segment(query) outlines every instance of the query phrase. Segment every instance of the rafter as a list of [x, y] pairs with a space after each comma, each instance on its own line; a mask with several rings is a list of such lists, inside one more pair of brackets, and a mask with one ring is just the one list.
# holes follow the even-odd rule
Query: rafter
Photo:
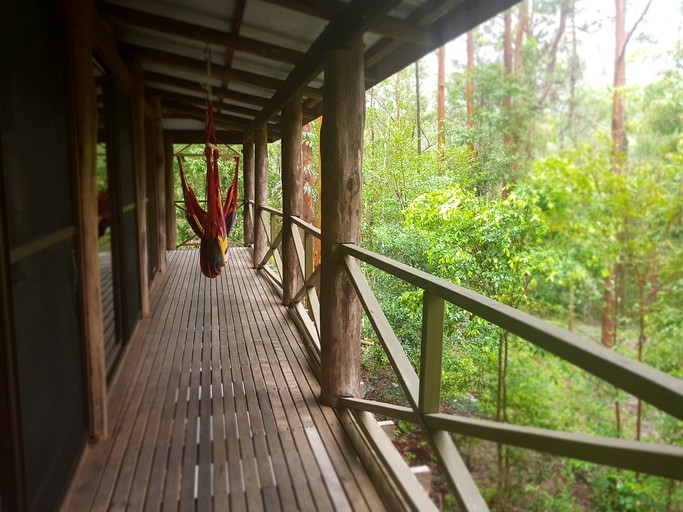
[[[206, 104], [206, 97], [175, 92], [162, 89], [146, 87], [146, 93], [151, 96], [157, 96], [164, 98], [196, 105]], [[236, 114], [247, 116], [253, 119], [259, 111], [259, 110], [236, 105], [221, 100], [217, 97], [213, 102], [214, 106], [217, 110], [230, 112]]]
[[281, 110], [284, 105], [293, 94], [303, 89], [319, 72], [322, 66], [325, 53], [330, 49], [343, 47], [350, 41], [367, 31], [376, 24], [378, 20], [399, 3], [401, 0], [353, 0], [344, 11], [332, 20], [321, 34], [313, 43], [304, 57], [289, 75], [283, 86], [276, 91], [269, 103], [256, 118], [245, 133], [245, 140], [249, 139], [254, 133], [261, 126], [277, 112]]
[[519, 2], [519, 0], [494, 0], [490, 2], [481, 2], [477, 0], [432, 0], [419, 8], [409, 19], [415, 26], [428, 27], [431, 37], [427, 44], [421, 45], [389, 40], [382, 41], [374, 46], [366, 55], [366, 66], [370, 67], [375, 73], [375, 80], [380, 81], [386, 78], [402, 67], [420, 58], [430, 51], [465, 33], [472, 28]]
[[[146, 82], [153, 82], [160, 85], [166, 85], [185, 90], [190, 96], [200, 93], [206, 95], [206, 89], [202, 83], [156, 72], [146, 71], [144, 75]], [[230, 102], [237, 102], [262, 107], [268, 104], [269, 98], [252, 95], [217, 86], [212, 86], [213, 97]], [[315, 109], [311, 108], [302, 108], [303, 116], [313, 119], [319, 115]]]
[[233, 33], [229, 33], [203, 26], [134, 9], [127, 8], [109, 3], [103, 3], [100, 9], [103, 14], [109, 18], [125, 24], [129, 24], [164, 33], [189, 39], [223, 46], [232, 50], [245, 52], [276, 61], [294, 64], [304, 55], [300, 52], [281, 47], [253, 39], [241, 37]]
[[[395, 17], [387, 16], [376, 23], [370, 31], [379, 35], [403, 41], [408, 41], [420, 44], [428, 40], [429, 36], [424, 31], [420, 30], [413, 25]], [[292, 10], [327, 20], [332, 19], [341, 13], [347, 4], [338, 0], [317, 0], [313, 2], [305, 0], [266, 0], [267, 2], [285, 7]]]
[[[133, 53], [140, 55], [145, 62], [152, 62], [166, 65], [178, 69], [182, 69], [196, 74], [202, 76], [206, 76], [206, 63], [201, 60], [151, 48], [133, 45], [127, 45]], [[223, 66], [212, 62], [212, 70], [216, 75], [225, 74], [230, 80], [271, 90], [276, 90], [284, 84], [283, 80]], [[303, 89], [303, 94], [308, 97], [318, 98], [322, 98], [322, 91], [311, 87], [307, 87]]]
[[[189, 92], [201, 92], [206, 95], [205, 84], [195, 81], [184, 79], [163, 73], [147, 71], [144, 73], [145, 81], [167, 85], [187, 90]], [[256, 106], [265, 106], [268, 102], [268, 98], [235, 91], [222, 87], [212, 85], [212, 91], [215, 96], [238, 102]]]

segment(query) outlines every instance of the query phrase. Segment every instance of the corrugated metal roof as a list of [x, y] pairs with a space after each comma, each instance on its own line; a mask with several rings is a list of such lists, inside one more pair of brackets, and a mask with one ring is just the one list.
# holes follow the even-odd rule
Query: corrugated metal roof
[[[277, 114], [291, 91], [302, 90], [304, 98], [304, 122], [321, 114], [324, 77], [322, 70], [324, 50], [332, 45], [343, 45], [348, 37], [363, 36], [366, 65], [366, 83], [369, 87], [405, 67], [432, 50], [514, 4], [518, 0], [316, 0], [160, 0], [143, 2], [135, 0], [103, 0], [97, 4], [99, 15], [128, 54], [138, 55], [142, 58], [147, 94], [161, 97], [165, 130], [188, 132], [204, 129], [197, 110], [204, 100], [207, 80], [206, 57], [211, 54], [211, 82], [215, 97], [221, 100], [220, 112], [226, 129], [235, 140], [251, 135], [259, 123], [269, 120], [275, 138], [279, 133]], [[307, 73], [296, 72], [306, 68]]]

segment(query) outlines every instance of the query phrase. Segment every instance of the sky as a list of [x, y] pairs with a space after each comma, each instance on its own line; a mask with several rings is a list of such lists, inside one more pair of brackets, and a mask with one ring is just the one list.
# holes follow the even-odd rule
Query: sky
[[[671, 64], [670, 60], [660, 57], [667, 51], [674, 49], [677, 42], [683, 38], [683, 0], [653, 0], [647, 13], [639, 24], [627, 46], [627, 85], [646, 85], [657, 79], [658, 71]], [[598, 21], [600, 26], [594, 25], [590, 32], [581, 32], [577, 34], [580, 40], [579, 55], [586, 64], [585, 80], [600, 86], [611, 87], [613, 79], [614, 43], [614, 18], [615, 4], [613, 0], [577, 0], [577, 25]], [[454, 71], [463, 66], [466, 56], [465, 35], [447, 44], [446, 57], [446, 73]], [[627, 0], [626, 23], [627, 32], [631, 29], [647, 5], [647, 0]], [[427, 66], [430, 75], [436, 75], [437, 64], [435, 52], [420, 60], [421, 64]]]

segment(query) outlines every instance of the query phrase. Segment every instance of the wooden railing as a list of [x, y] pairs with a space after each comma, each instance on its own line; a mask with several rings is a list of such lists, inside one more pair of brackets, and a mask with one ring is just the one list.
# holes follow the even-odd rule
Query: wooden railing
[[[315, 288], [320, 279], [320, 266], [314, 266], [313, 251], [314, 239], [321, 239], [320, 229], [309, 224], [297, 217], [292, 217], [292, 222], [289, 227], [292, 231], [300, 271], [303, 278], [303, 285], [294, 297], [292, 309], [293, 317], [302, 333], [319, 353], [320, 347], [320, 309], [318, 297]], [[284, 215], [281, 211], [267, 207], [259, 206], [257, 210], [257, 217], [265, 229], [268, 247], [266, 254], [259, 265], [273, 282], [281, 288], [283, 276], [282, 269], [282, 261], [280, 255], [282, 240], [282, 229], [286, 227], [282, 221]], [[267, 263], [274, 262], [274, 268]], [[248, 205], [253, 208], [253, 204]]]
[[[679, 480], [683, 479], [683, 448], [642, 442], [563, 432], [441, 413], [441, 384], [445, 302], [449, 302], [559, 357], [679, 419], [683, 419], [683, 381], [652, 368], [511, 307], [406, 265], [351, 244], [342, 244], [346, 269], [365, 311], [402, 387], [410, 407], [350, 397], [340, 399], [340, 405], [350, 411], [388, 470], [392, 473], [406, 503], [416, 511], [435, 508], [374, 419], [375, 414], [420, 425], [462, 510], [489, 510], [452, 439], [452, 433], [503, 444]], [[418, 376], [360, 269], [357, 259], [423, 290], [422, 341]], [[319, 280], [319, 268], [313, 268], [313, 238], [321, 238], [320, 230], [293, 216], [291, 224], [304, 285], [295, 297], [296, 304], [289, 309], [295, 312], [301, 331], [320, 350], [319, 307], [314, 287]], [[268, 237], [270, 248], [262, 266], [273, 256], [280, 274], [267, 270], [276, 283], [281, 283], [281, 265], [275, 257], [282, 237], [273, 227], [273, 217], [282, 218], [282, 212], [268, 208], [259, 208], [261, 221], [270, 228]], [[308, 303], [308, 312], [300, 302], [305, 299]], [[300, 230], [305, 233], [305, 243], [301, 241]]]

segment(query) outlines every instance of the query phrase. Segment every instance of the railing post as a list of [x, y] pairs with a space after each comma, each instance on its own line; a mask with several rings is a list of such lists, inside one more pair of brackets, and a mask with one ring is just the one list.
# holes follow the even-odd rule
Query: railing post
[[269, 214], [269, 222], [270, 230], [269, 235], [270, 245], [269, 249], [274, 248], [276, 235], [278, 230], [277, 227], [278, 217], [270, 212]]
[[444, 307], [444, 300], [424, 290], [423, 295], [423, 310], [420, 367], [419, 408], [419, 413], [439, 413], [442, 366]]
[[254, 145], [253, 141], [246, 141], [243, 146], [243, 172], [244, 194], [244, 243], [245, 247], [253, 245], [254, 241], [254, 213], [253, 209], [255, 168], [254, 159]]
[[360, 382], [360, 332], [361, 310], [359, 299], [346, 272], [341, 243], [360, 243], [361, 181], [363, 133], [365, 123], [363, 46], [362, 37], [357, 37], [343, 48], [328, 51], [325, 56], [325, 86], [323, 106], [324, 120], [321, 136], [321, 152], [324, 177], [322, 181], [322, 254], [320, 311], [321, 357], [321, 402], [334, 407], [340, 397], [358, 395]]
[[267, 252], [266, 228], [260, 218], [262, 214], [260, 207], [267, 206], [268, 198], [268, 165], [267, 130], [265, 126], [256, 131], [255, 137], [255, 173], [254, 208], [255, 212], [254, 223], [254, 236], [253, 267], [257, 268]]
[[282, 222], [283, 294], [283, 304], [288, 307], [302, 285], [302, 281], [292, 228], [298, 229], [291, 221], [292, 216], [300, 217], [303, 212], [303, 172], [301, 158], [301, 129], [302, 123], [301, 100], [301, 93], [294, 95], [282, 111], [282, 174], [283, 218]]
[[307, 280], [312, 274], [314, 270], [313, 252], [314, 250], [314, 236], [306, 231], [305, 236], [305, 280]]

